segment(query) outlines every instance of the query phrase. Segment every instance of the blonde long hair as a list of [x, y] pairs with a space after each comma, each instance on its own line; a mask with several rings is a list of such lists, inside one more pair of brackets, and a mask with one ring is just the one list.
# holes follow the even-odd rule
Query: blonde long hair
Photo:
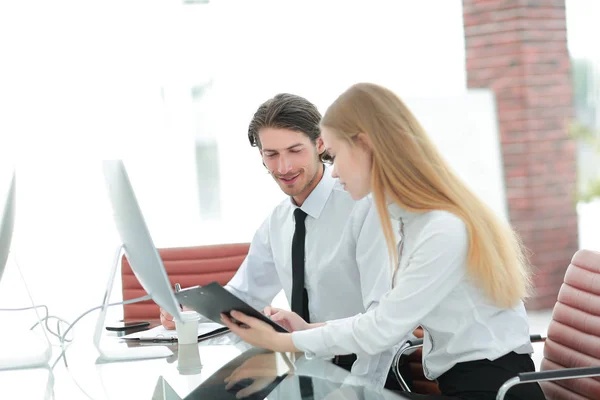
[[510, 226], [494, 214], [466, 185], [451, 169], [414, 116], [401, 100], [392, 91], [374, 84], [360, 83], [351, 87], [336, 99], [324, 115], [321, 125], [330, 129], [340, 137], [353, 143], [360, 132], [366, 134], [370, 140], [372, 148], [372, 191], [383, 229], [391, 260], [397, 265], [398, 257], [386, 198], [390, 199], [405, 210], [419, 213], [435, 210], [444, 210], [457, 216], [465, 223], [469, 236], [468, 273], [473, 280], [496, 305], [502, 307], [511, 307], [527, 296], [529, 285], [529, 267], [520, 239]]

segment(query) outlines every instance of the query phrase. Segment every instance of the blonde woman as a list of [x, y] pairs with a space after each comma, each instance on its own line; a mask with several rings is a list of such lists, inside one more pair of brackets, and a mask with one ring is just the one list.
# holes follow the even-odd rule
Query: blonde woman
[[[294, 333], [278, 334], [267, 324], [238, 312], [232, 312], [232, 317], [247, 326], [242, 328], [223, 315], [223, 322], [248, 343], [280, 352], [303, 351], [310, 357], [331, 357], [337, 354], [376, 354], [392, 347], [419, 325], [424, 328], [423, 368], [427, 378], [437, 380], [443, 396], [465, 399], [493, 399], [502, 383], [520, 373], [534, 370], [527, 318], [522, 299], [528, 294], [529, 270], [519, 239], [510, 227], [499, 218], [454, 174], [411, 112], [393, 92], [375, 84], [360, 83], [351, 87], [330, 106], [321, 122], [323, 139], [328, 152], [335, 158], [333, 173], [355, 200], [372, 193], [385, 234], [390, 256], [395, 264], [393, 289], [383, 297], [376, 309], [353, 317], [319, 324], [308, 324], [292, 312], [269, 309], [265, 310], [271, 318], [287, 326]], [[507, 398], [532, 400], [545, 398], [537, 383], [512, 388]], [[399, 221], [401, 241], [396, 244], [390, 218]]]

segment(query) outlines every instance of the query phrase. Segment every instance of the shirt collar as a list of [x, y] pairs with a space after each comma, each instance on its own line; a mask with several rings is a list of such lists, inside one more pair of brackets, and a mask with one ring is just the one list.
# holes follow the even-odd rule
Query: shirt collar
[[[309, 195], [300, 208], [308, 215], [316, 219], [318, 219], [336, 183], [336, 179], [331, 176], [331, 166], [324, 164], [324, 171], [321, 180]], [[296, 208], [297, 206], [294, 202], [292, 197], [290, 197], [291, 204]]]
[[392, 202], [388, 204], [388, 211], [391, 217], [396, 220], [405, 219], [409, 218], [410, 216], [414, 214], [414, 213], [408, 211], [402, 208], [395, 203], [393, 202]]

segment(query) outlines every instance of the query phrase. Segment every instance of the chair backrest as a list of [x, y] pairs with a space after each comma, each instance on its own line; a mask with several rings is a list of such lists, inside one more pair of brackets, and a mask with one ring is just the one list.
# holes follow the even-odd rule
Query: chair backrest
[[[438, 387], [437, 382], [429, 380], [425, 377], [422, 364], [422, 348], [420, 348], [407, 357], [408, 368], [410, 372], [410, 376], [412, 380], [412, 392], [420, 394], [439, 394], [441, 393]], [[418, 328], [412, 333], [419, 338], [423, 338], [423, 332], [422, 328]]]
[[[574, 255], [565, 275], [563, 285], [561, 286], [548, 330], [547, 339], [544, 346], [544, 358], [541, 364], [541, 370], [552, 370], [573, 367], [585, 367], [600, 366], [600, 253], [587, 250], [580, 250]], [[547, 399], [600, 399], [600, 378], [583, 378], [540, 383]]]
[[[229, 244], [192, 247], [157, 249], [162, 260], [172, 286], [176, 283], [180, 283], [182, 287], [187, 287], [207, 284], [214, 281], [224, 285], [231, 279], [247, 255], [249, 248], [249, 243]], [[157, 320], [160, 316], [159, 307], [151, 300], [124, 306], [124, 321]], [[123, 285], [123, 299], [126, 300], [142, 296], [146, 294], [133, 272], [127, 258], [123, 255], [121, 272]]]

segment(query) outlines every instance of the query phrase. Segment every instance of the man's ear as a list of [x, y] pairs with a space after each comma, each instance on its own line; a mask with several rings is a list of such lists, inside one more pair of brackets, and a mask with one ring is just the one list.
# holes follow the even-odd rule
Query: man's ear
[[261, 149], [259, 149], [259, 154], [260, 154], [263, 166], [268, 170], [268, 168], [265, 163], [264, 160], [263, 153]]
[[316, 145], [318, 154], [320, 155], [325, 151], [325, 147], [324, 142], [321, 136], [319, 136], [316, 141]]

